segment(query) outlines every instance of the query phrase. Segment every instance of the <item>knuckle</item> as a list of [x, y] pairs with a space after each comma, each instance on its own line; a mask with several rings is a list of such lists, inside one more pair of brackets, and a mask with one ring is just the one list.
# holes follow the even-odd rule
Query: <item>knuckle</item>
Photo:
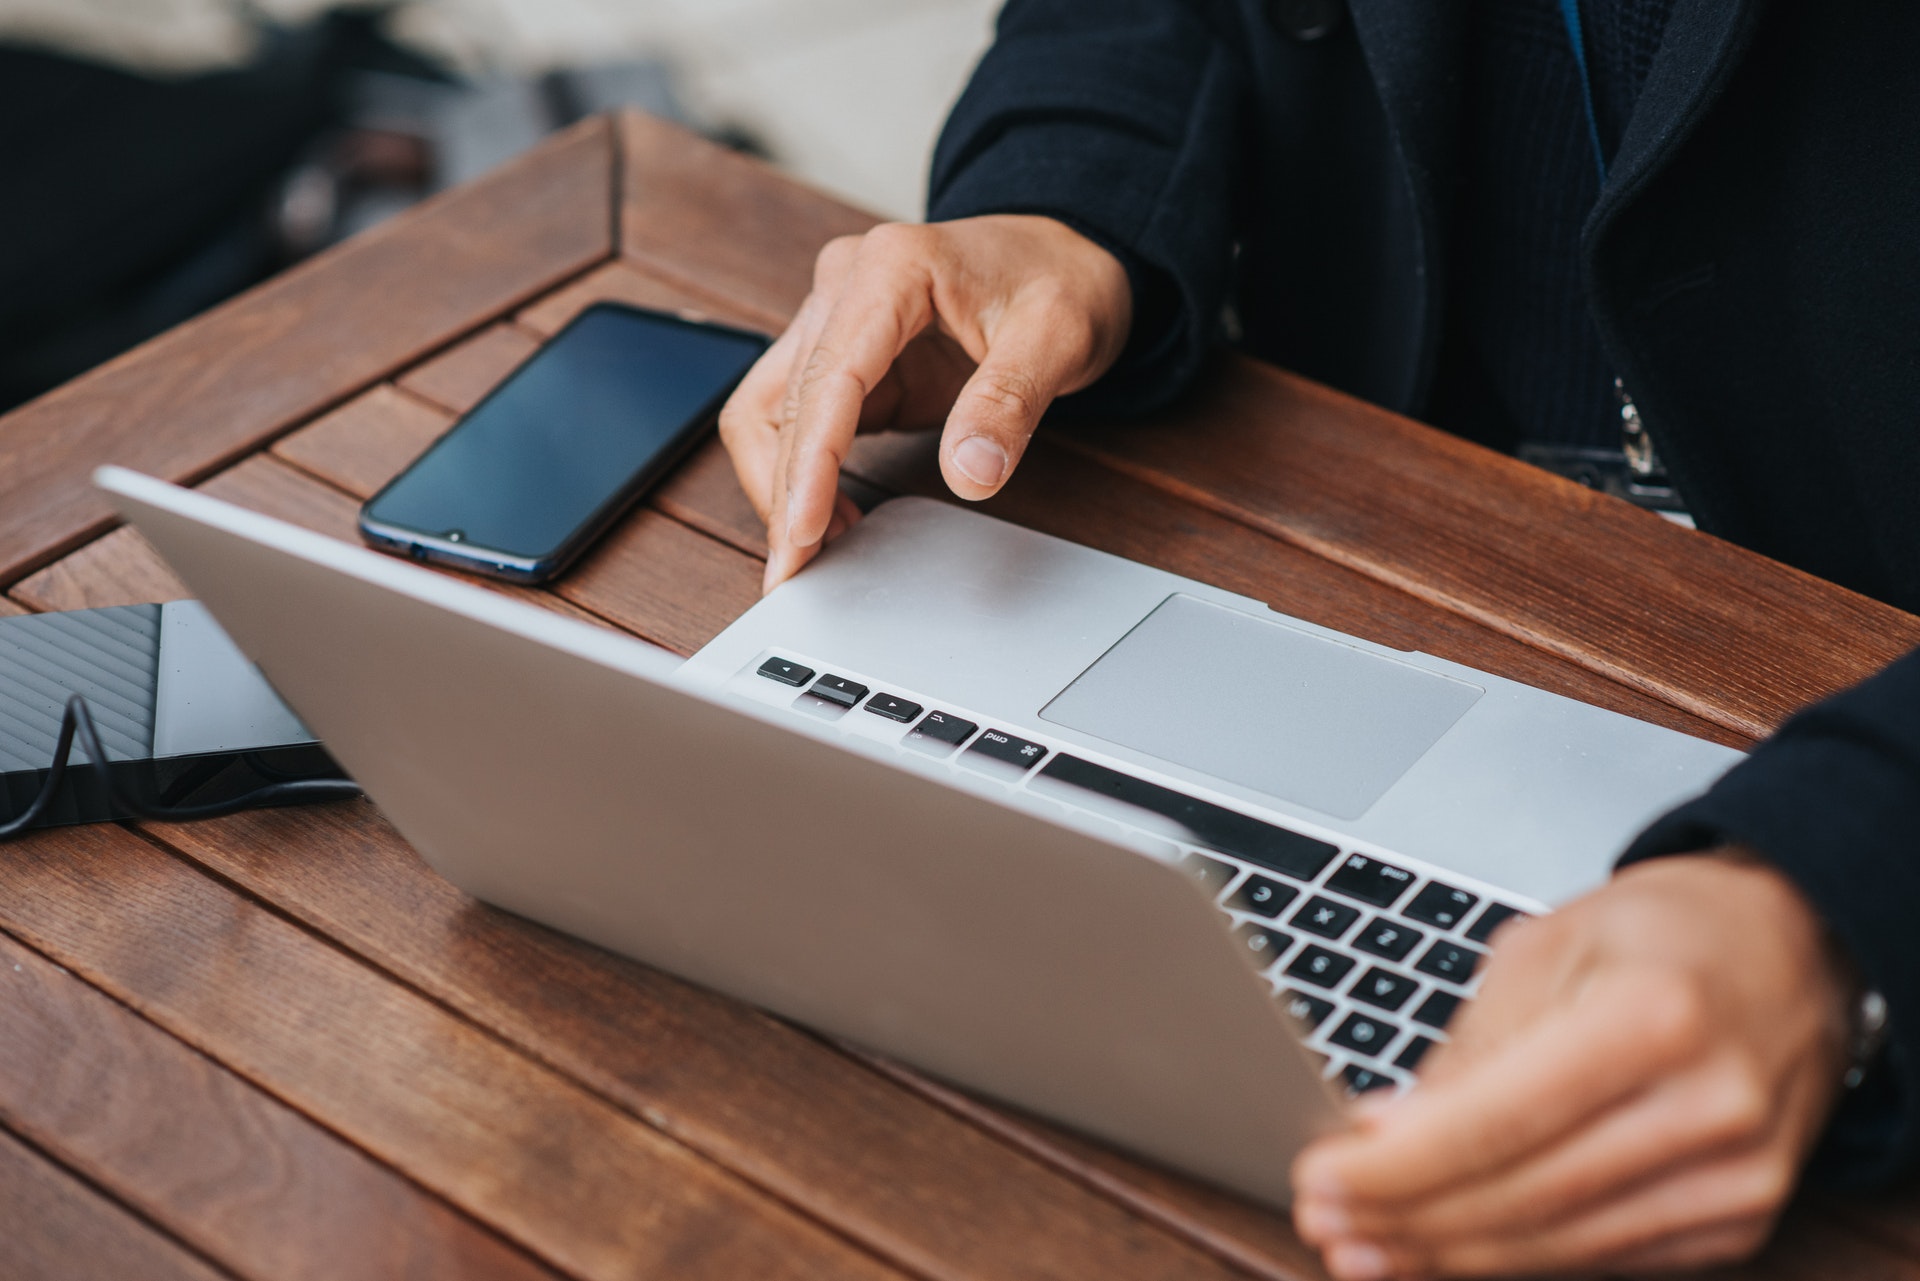
[[857, 256], [864, 238], [858, 235], [847, 235], [835, 238], [823, 246], [816, 257], [814, 269], [814, 287], [816, 291], [824, 290], [844, 275]]
[[1001, 370], [988, 377], [982, 378], [975, 390], [977, 399], [1007, 423], [1024, 425], [1037, 419], [1042, 408], [1040, 389], [1029, 375], [1016, 370]]
[[1772, 1101], [1764, 1085], [1742, 1067], [1721, 1073], [1713, 1085], [1711, 1102], [1704, 1110], [1707, 1133], [1724, 1143], [1750, 1140], [1765, 1132], [1771, 1123], [1773, 1111]]
[[1795, 1165], [1782, 1153], [1769, 1151], [1746, 1162], [1736, 1183], [1729, 1208], [1734, 1216], [1752, 1219], [1758, 1226], [1763, 1237], [1793, 1191], [1796, 1179]]
[[1641, 1035], [1648, 1046], [1663, 1057], [1677, 1059], [1691, 1055], [1706, 1043], [1711, 1022], [1709, 1003], [1697, 983], [1688, 976], [1650, 975], [1636, 985], [1641, 989], [1636, 995], [1641, 1007]]
[[866, 234], [861, 247], [861, 254], [888, 266], [918, 263], [930, 256], [931, 249], [929, 229], [922, 224], [896, 223], [881, 223]]

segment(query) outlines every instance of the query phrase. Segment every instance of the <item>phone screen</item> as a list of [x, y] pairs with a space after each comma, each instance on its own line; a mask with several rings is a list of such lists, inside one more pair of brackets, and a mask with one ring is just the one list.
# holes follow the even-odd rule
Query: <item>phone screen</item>
[[377, 545], [409, 544], [404, 550], [493, 570], [512, 568], [488, 560], [527, 562], [515, 578], [555, 571], [576, 543], [598, 531], [680, 455], [768, 344], [762, 336], [603, 303], [584, 312], [362, 508], [362, 531]]

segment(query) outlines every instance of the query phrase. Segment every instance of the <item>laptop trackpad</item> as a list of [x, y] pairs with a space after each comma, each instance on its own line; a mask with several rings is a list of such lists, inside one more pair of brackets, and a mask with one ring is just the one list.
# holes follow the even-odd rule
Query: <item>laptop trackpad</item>
[[1181, 595], [1172, 595], [1043, 709], [1042, 719], [1342, 819], [1356, 819], [1379, 798], [1480, 698], [1481, 688], [1278, 623]]

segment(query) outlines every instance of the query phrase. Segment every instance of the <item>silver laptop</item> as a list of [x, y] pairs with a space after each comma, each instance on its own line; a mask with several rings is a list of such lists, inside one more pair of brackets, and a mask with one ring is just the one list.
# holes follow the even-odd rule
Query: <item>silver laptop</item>
[[96, 478], [429, 863], [468, 893], [1260, 1199], [1284, 1205], [1291, 1157], [1360, 1091], [1404, 1088], [1474, 987], [1492, 929], [1598, 885], [1637, 828], [1730, 767], [1737, 752], [1419, 653], [1395, 651], [1271, 612], [1261, 603], [930, 500], [887, 502], [684, 664], [651, 645], [118, 468]]

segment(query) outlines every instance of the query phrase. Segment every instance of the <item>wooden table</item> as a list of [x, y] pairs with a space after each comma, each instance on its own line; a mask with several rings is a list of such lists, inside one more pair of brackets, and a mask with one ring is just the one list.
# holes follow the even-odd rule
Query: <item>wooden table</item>
[[[41, 833], [0, 855], [0, 1277], [70, 1277], [1299, 1278], [1321, 1274], [1281, 1217], [993, 1108], [747, 1008], [472, 902], [428, 871], [369, 803], [355, 802], [188, 826], [108, 825]], [[169, 599], [184, 592], [135, 532], [115, 528], [86, 476], [96, 463], [124, 462], [349, 540], [357, 504], [588, 301], [615, 297], [777, 330], [804, 294], [815, 249], [870, 219], [646, 117], [592, 120], [481, 182], [438, 199], [0, 420], [0, 610], [50, 610]], [[1232, 358], [1170, 422], [1046, 430], [1006, 493], [987, 506], [998, 515], [1220, 585], [1390, 645], [1419, 648], [1724, 742], [1747, 743], [1792, 710], [1920, 644], [1920, 621], [1267, 367]], [[716, 444], [705, 447], [553, 591], [529, 597], [690, 653], [755, 599], [765, 542]], [[1803, 1202], [1753, 1276], [1920, 1278], [1920, 1199]], [[849, 472], [871, 491], [939, 492], [926, 440], [874, 438], [859, 447]]]

